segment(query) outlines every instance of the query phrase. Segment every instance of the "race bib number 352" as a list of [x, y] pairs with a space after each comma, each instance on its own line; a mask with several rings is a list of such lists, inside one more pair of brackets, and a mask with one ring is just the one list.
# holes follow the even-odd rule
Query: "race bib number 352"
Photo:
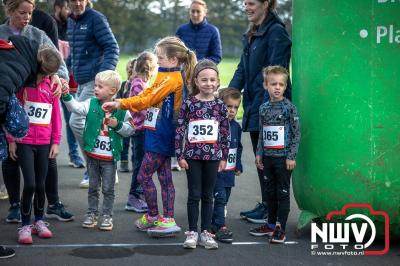
[[189, 122], [188, 133], [188, 139], [190, 143], [208, 143], [212, 144], [217, 142], [218, 138], [219, 125], [218, 121], [213, 120], [209, 119], [211, 120], [193, 120]]
[[283, 149], [284, 147], [284, 126], [263, 126], [263, 140], [264, 146], [265, 148], [278, 149]]

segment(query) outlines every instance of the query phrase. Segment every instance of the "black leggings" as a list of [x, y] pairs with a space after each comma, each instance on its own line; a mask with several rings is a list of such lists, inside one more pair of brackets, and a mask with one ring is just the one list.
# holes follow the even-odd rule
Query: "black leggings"
[[[20, 201], [20, 174], [18, 161], [14, 161], [9, 157], [4, 161], [2, 163], [2, 172], [4, 181], [7, 191], [9, 195], [9, 200], [10, 204], [19, 203]], [[55, 158], [53, 159], [48, 159], [48, 168], [45, 186], [45, 190], [49, 206], [59, 202], [58, 189], [58, 179], [57, 162]]]
[[21, 213], [22, 226], [28, 225], [30, 224], [30, 220], [32, 205], [32, 199], [34, 195], [33, 203], [34, 207], [35, 220], [43, 219], [45, 199], [45, 183], [48, 167], [48, 157], [50, 149], [50, 145], [39, 145], [17, 144], [17, 153], [24, 179], [24, 184], [22, 196]]
[[[266, 186], [266, 182], [264, 179], [262, 170], [256, 168], [258, 174], [261, 192], [262, 200], [262, 201], [265, 205], [267, 201]], [[256, 151], [258, 143], [259, 135], [260, 132], [258, 131], [251, 131], [250, 134], [252, 145], [254, 155], [256, 155]]]
[[201, 198], [201, 231], [210, 229], [213, 209], [213, 193], [216, 180], [219, 161], [188, 160], [187, 160], [190, 169], [186, 170], [188, 182], [188, 196], [187, 207], [189, 227], [189, 231], [197, 232], [197, 225], [199, 213], [199, 202]]

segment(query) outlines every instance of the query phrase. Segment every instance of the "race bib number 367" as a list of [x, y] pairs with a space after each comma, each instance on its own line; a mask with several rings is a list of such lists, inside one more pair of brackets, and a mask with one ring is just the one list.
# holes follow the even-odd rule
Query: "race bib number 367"
[[34, 125], [43, 126], [47, 126], [50, 124], [52, 113], [52, 105], [48, 103], [40, 103], [36, 102], [26, 101], [25, 104], [25, 110], [29, 118], [29, 123]]
[[218, 121], [212, 120], [193, 120], [189, 122], [188, 133], [188, 139], [190, 143], [210, 143], [208, 144], [216, 143], [218, 139], [219, 124]]
[[265, 148], [278, 149], [283, 149], [284, 147], [284, 126], [263, 126], [263, 140], [264, 146]]

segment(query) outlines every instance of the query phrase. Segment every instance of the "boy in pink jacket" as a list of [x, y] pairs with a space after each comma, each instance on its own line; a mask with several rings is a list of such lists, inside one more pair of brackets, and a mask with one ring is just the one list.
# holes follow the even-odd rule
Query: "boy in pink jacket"
[[[18, 159], [24, 178], [24, 187], [21, 201], [22, 203], [21, 210], [22, 226], [19, 230], [18, 235], [18, 242], [21, 244], [32, 244], [32, 234], [36, 234], [41, 238], [52, 238], [52, 233], [47, 227], [43, 220], [45, 199], [45, 181], [47, 173], [49, 158], [54, 158], [58, 155], [62, 126], [60, 108], [60, 101], [58, 97], [54, 97], [49, 75], [56, 72], [59, 67], [61, 62], [61, 58], [58, 52], [48, 48], [44, 48], [38, 51], [38, 64], [40, 67], [37, 77], [36, 87], [26, 87], [17, 93], [17, 97], [27, 112], [29, 119], [29, 129], [27, 135], [21, 139], [14, 139], [8, 135], [9, 149], [10, 157], [14, 160]], [[31, 226], [31, 219], [32, 199], [34, 195], [33, 209], [34, 208], [34, 222]]]

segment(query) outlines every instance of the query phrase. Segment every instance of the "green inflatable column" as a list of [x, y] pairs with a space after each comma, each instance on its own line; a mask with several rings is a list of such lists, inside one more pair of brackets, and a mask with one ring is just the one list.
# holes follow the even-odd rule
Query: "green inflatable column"
[[[299, 110], [302, 136], [298, 157], [298, 166], [294, 172], [293, 187], [296, 200], [302, 212], [299, 221], [299, 227], [305, 226], [311, 219], [324, 216], [331, 211], [339, 210], [347, 203], [369, 203], [376, 210], [386, 211], [390, 217], [390, 230], [392, 236], [400, 236], [400, 0], [328, 0], [324, 1], [306, 0], [294, 0], [293, 8], [293, 99]], [[383, 221], [376, 217], [371, 217], [381, 225]]]

